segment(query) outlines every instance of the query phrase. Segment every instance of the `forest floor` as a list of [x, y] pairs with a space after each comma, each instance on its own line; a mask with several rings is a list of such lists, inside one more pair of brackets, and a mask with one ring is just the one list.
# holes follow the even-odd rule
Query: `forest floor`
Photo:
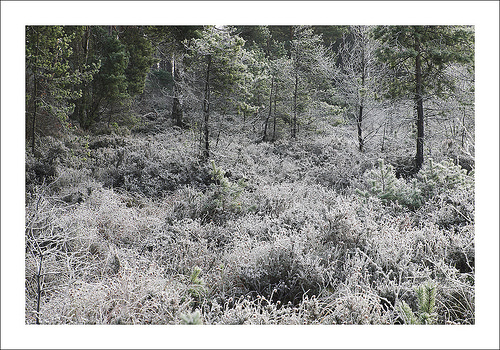
[[168, 119], [145, 120], [131, 130], [120, 128], [97, 136], [73, 132], [58, 138], [47, 137], [38, 142], [35, 156], [27, 152], [26, 160], [26, 323], [57, 324], [392, 324], [410, 323], [474, 324], [474, 251], [474, 177], [437, 150], [414, 178], [396, 178], [390, 150], [358, 152], [354, 127], [346, 125], [332, 126], [320, 132], [303, 132], [296, 141], [257, 142], [240, 128], [227, 129], [212, 140], [211, 160], [200, 162], [198, 146], [199, 136], [195, 131], [173, 127]]

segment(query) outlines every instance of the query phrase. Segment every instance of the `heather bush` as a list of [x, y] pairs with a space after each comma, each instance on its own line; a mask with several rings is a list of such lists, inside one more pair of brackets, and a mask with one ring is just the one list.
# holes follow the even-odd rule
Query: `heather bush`
[[290, 302], [284, 304], [279, 301], [273, 302], [273, 294], [269, 298], [259, 295], [252, 297], [249, 295], [236, 298], [230, 297], [226, 302], [222, 303], [213, 302], [204, 306], [204, 318], [207, 324], [230, 325], [303, 325], [320, 324], [321, 303], [316, 296], [308, 297], [307, 295], [301, 300], [294, 305]]
[[194, 220], [200, 219], [202, 223], [215, 222], [213, 223], [221, 224], [234, 217], [243, 210], [241, 202], [239, 198], [245, 187], [244, 181], [233, 182], [224, 177], [223, 172], [213, 164], [211, 182], [205, 191], [197, 190], [190, 186], [183, 188], [176, 192], [178, 196], [184, 200], [175, 201], [173, 211], [176, 219], [189, 218]]
[[154, 263], [142, 266], [134, 266], [133, 254], [129, 259], [123, 258], [123, 266], [120, 274], [106, 277], [94, 282], [77, 281], [71, 284], [47, 302], [41, 312], [44, 316], [43, 323], [49, 324], [181, 324], [182, 316], [190, 311], [190, 300], [187, 285], [178, 279], [164, 278], [161, 267]]
[[319, 259], [312, 255], [304, 252], [304, 243], [300, 241], [298, 237], [289, 237], [285, 231], [271, 241], [258, 244], [246, 242], [237, 245], [234, 250], [227, 258], [227, 264], [235, 269], [235, 276], [240, 282], [246, 292], [251, 292], [268, 297], [272, 294], [275, 301], [279, 300], [283, 303], [290, 301], [294, 303], [300, 300], [304, 294], [317, 295], [325, 283], [322, 269], [319, 263]]

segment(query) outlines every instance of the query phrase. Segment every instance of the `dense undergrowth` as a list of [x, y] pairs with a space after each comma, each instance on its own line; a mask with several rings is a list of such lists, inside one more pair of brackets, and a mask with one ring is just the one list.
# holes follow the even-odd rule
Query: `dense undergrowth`
[[[474, 173], [468, 173], [442, 154], [426, 161], [422, 170], [413, 178], [398, 177], [387, 156], [373, 152], [359, 153], [349, 136], [349, 126], [339, 126], [322, 133], [304, 135], [296, 141], [257, 142], [242, 132], [229, 133], [213, 144], [212, 160], [204, 164], [198, 156], [198, 140], [195, 132], [174, 127], [166, 120], [159, 124], [144, 124], [130, 132], [115, 132], [94, 136], [74, 133], [57, 139], [48, 137], [40, 140], [35, 154], [26, 153], [26, 323], [61, 324], [396, 324], [406, 323], [474, 324]], [[432, 283], [433, 292], [422, 297], [422, 289]]]

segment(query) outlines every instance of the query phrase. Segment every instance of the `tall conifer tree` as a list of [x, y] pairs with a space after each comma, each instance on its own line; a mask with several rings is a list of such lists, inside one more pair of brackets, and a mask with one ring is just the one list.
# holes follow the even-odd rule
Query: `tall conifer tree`
[[388, 64], [393, 70], [395, 75], [386, 85], [387, 96], [394, 98], [402, 96], [413, 99], [415, 104], [416, 116], [415, 120], [417, 133], [416, 138], [415, 172], [419, 172], [424, 160], [424, 123], [425, 115], [424, 102], [431, 97], [437, 97], [454, 89], [453, 80], [448, 78], [445, 73], [448, 66], [455, 63], [469, 64], [473, 63], [473, 48], [474, 36], [472, 28], [461, 26], [377, 26], [374, 30], [374, 37], [384, 45], [377, 52], [380, 60]]

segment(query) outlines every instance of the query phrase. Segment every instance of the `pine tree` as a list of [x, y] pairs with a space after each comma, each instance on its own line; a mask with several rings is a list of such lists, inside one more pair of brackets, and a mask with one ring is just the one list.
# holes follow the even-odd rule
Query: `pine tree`
[[26, 26], [26, 116], [27, 124], [31, 129], [31, 146], [33, 153], [35, 146], [35, 137], [38, 128], [37, 121], [41, 115], [57, 120], [64, 126], [68, 117], [74, 110], [74, 101], [80, 98], [83, 92], [77, 87], [82, 82], [91, 80], [98, 69], [97, 65], [78, 68], [71, 65], [71, 59], [73, 52], [71, 44], [75, 37], [74, 33], [68, 33], [63, 26]]
[[81, 44], [84, 48], [82, 54], [75, 57], [76, 62], [73, 65], [79, 66], [92, 65], [96, 65], [100, 67], [98, 73], [95, 74], [91, 82], [82, 84], [83, 98], [76, 101], [77, 107], [73, 117], [78, 120], [83, 128], [88, 128], [101, 118], [105, 109], [114, 103], [118, 103], [129, 97], [127, 90], [128, 86], [126, 71], [129, 61], [129, 55], [124, 44], [120, 42], [115, 28], [111, 27], [91, 26], [83, 29], [80, 35]]
[[472, 28], [461, 26], [376, 26], [373, 32], [375, 38], [379, 40], [383, 46], [377, 52], [379, 59], [389, 65], [395, 73], [387, 83], [386, 88], [388, 97], [404, 97], [412, 99], [415, 103], [416, 115], [415, 119], [417, 132], [416, 141], [415, 172], [419, 172], [424, 160], [424, 119], [425, 115], [424, 102], [431, 97], [438, 97], [454, 88], [452, 79], [448, 79], [445, 73], [448, 66], [455, 63], [470, 64], [474, 61], [472, 44], [474, 39]]
[[85, 69], [85, 67], [100, 67], [91, 81], [82, 81], [78, 88], [82, 90], [82, 97], [74, 101], [76, 106], [73, 118], [78, 120], [83, 128], [88, 128], [101, 119], [105, 112], [109, 113], [108, 125], [115, 106], [126, 106], [131, 98], [143, 92], [147, 75], [154, 61], [152, 56], [153, 50], [151, 43], [145, 35], [143, 28], [134, 26], [119, 27], [115, 26], [81, 26], [77, 27], [68, 27], [67, 31], [73, 31], [75, 38], [73, 49], [75, 53], [70, 62], [75, 69]]
[[127, 80], [127, 93], [132, 96], [140, 94], [144, 91], [144, 88], [147, 74], [154, 62], [153, 56], [153, 48], [151, 43], [144, 34], [144, 27], [132, 26], [125, 27], [121, 27], [123, 31], [120, 35], [120, 40], [125, 46], [128, 53], [129, 61], [125, 73]]
[[403, 300], [399, 306], [399, 311], [405, 323], [413, 325], [431, 325], [436, 324], [437, 318], [436, 308], [435, 306], [437, 290], [437, 286], [433, 282], [428, 282], [419, 286], [416, 290], [418, 306], [418, 313], [415, 315], [408, 304]]
[[244, 40], [238, 36], [234, 34], [232, 28], [225, 28], [221, 29], [209, 26], [201, 33], [201, 38], [192, 40], [189, 46], [190, 73], [193, 75], [192, 86], [196, 89], [201, 88], [199, 81], [203, 87], [199, 90], [202, 95], [203, 133], [203, 147], [202, 158], [208, 161], [209, 155], [209, 141], [211, 108], [212, 102], [215, 97], [222, 98], [227, 97], [238, 85], [244, 81], [247, 68], [244, 63]]

